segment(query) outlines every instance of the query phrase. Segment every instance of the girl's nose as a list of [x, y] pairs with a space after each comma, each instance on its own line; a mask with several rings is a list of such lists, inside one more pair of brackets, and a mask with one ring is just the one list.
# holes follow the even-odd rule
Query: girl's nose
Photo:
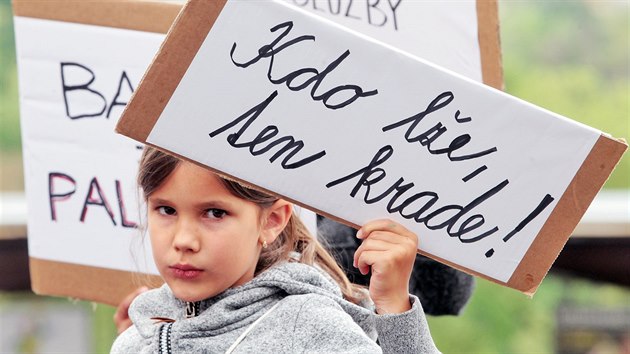
[[199, 230], [194, 223], [186, 220], [180, 220], [178, 223], [173, 240], [173, 246], [177, 251], [182, 252], [198, 252], [200, 248]]

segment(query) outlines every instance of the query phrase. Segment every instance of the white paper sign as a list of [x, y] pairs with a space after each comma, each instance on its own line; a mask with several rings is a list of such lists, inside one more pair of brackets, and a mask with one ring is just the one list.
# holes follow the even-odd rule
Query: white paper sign
[[397, 219], [420, 236], [420, 250], [506, 283], [601, 133], [396, 50], [378, 44], [283, 3], [229, 1], [224, 8], [146, 141], [359, 225], [383, 217]]
[[114, 134], [114, 127], [127, 102], [165, 36], [160, 34], [21, 17], [15, 17], [15, 24], [20, 92], [21, 124], [28, 210], [28, 233], [29, 255], [36, 258], [130, 271], [139, 271], [157, 274], [152, 258], [147, 236], [144, 245], [140, 241], [137, 191], [135, 184], [135, 177], [142, 146], [127, 138]]

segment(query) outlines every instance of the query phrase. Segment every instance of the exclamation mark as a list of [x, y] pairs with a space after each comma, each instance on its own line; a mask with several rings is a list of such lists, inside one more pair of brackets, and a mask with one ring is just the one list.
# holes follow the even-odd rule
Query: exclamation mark
[[[515, 234], [519, 232], [542, 212], [548, 206], [553, 202], [555, 198], [548, 194], [541, 200], [541, 201], [535, 209], [526, 217], [509, 233], [503, 238], [503, 241], [506, 242], [512, 238]], [[485, 254], [486, 258], [490, 258], [495, 252], [493, 248], [490, 248]]]

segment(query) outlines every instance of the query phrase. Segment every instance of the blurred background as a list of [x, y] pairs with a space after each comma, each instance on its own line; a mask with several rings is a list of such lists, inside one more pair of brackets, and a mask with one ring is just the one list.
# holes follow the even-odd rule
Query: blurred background
[[[585, 218], [572, 237], [533, 298], [480, 279], [470, 302], [460, 316], [429, 317], [432, 333], [439, 348], [446, 353], [630, 353], [630, 153], [627, 153]], [[629, 75], [630, 65], [630, 1], [500, 1], [499, 6], [505, 87], [508, 93], [626, 140], [630, 137]], [[23, 271], [18, 274], [2, 274], [0, 294], [0, 352], [108, 352], [116, 333], [112, 320], [114, 308], [104, 305], [59, 298], [37, 296], [28, 291], [28, 269], [23, 226], [16, 226], [11, 217], [23, 213], [23, 178], [15, 53], [11, 6], [9, 0], [0, 0], [0, 196], [0, 263], [24, 263]]]

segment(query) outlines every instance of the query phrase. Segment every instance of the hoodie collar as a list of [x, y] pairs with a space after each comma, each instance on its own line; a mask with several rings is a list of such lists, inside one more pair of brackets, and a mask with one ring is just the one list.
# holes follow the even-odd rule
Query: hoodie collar
[[[208, 332], [207, 335], [216, 335], [249, 325], [265, 311], [286, 296], [308, 294], [316, 294], [330, 298], [337, 302], [366, 332], [373, 327], [373, 311], [370, 304], [359, 306], [343, 299], [340, 289], [330, 276], [317, 268], [296, 262], [286, 262], [275, 266], [263, 272], [247, 283], [235, 288], [231, 288], [211, 298], [196, 303], [199, 316], [186, 319], [186, 303], [176, 298], [166, 284], [158, 289], [141, 294], [130, 307], [130, 316], [142, 337], [151, 337], [157, 327], [151, 318], [169, 318], [176, 321], [182, 332]], [[207, 311], [212, 316], [203, 316]]]

